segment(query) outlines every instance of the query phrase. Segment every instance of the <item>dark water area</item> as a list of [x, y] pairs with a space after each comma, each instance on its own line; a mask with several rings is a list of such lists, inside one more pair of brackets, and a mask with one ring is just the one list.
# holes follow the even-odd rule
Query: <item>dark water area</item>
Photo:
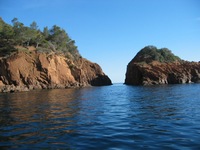
[[97, 87], [91, 87], [79, 89], [66, 89], [44, 90], [33, 91], [29, 92], [0, 94], [0, 149], [70, 149], [75, 150], [106, 149], [110, 150], [131, 149], [200, 149], [200, 84], [167, 85], [163, 86], [148, 86], [144, 87], [140, 86], [128, 86], [121, 84], [115, 84], [111, 86]]

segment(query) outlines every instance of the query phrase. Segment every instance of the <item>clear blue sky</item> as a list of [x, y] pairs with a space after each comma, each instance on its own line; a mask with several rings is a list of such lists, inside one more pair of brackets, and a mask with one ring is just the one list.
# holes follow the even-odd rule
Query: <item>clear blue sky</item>
[[148, 45], [153, 45], [159, 48], [166, 47], [170, 49], [173, 53], [186, 60], [192, 61], [200, 61], [200, 0], [29, 0], [0, 0], [0, 15], [6, 22], [11, 24], [11, 20], [15, 17], [21, 22], [28, 26], [35, 20], [41, 29], [46, 26], [51, 27], [55, 24], [66, 30], [70, 37], [75, 40], [81, 55], [93, 62], [98, 63], [106, 74], [110, 77], [113, 82], [124, 82], [127, 63], [136, 55], [139, 50]]

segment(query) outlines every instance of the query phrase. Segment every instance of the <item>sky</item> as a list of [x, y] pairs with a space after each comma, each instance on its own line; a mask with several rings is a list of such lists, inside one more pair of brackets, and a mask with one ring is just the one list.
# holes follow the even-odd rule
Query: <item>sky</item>
[[34, 20], [42, 31], [47, 25], [50, 29], [53, 25], [57, 25], [64, 29], [72, 39], [76, 41], [76, 44], [81, 55], [91, 61], [99, 64], [103, 70], [111, 79], [113, 83], [124, 83], [127, 64], [132, 60], [139, 50], [148, 45], [153, 45], [159, 48], [168, 48], [176, 55], [185, 60], [192, 61], [200, 61], [200, 0], [29, 0], [0, 0], [0, 17], [7, 23], [11, 24], [11, 20], [16, 17], [21, 22], [28, 27]]

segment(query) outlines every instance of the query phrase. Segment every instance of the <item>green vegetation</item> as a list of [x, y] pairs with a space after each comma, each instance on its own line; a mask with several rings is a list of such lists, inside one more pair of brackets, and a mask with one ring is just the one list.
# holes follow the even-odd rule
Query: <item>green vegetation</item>
[[149, 63], [153, 61], [164, 62], [168, 62], [181, 61], [181, 59], [177, 56], [174, 55], [169, 49], [165, 48], [158, 49], [154, 46], [147, 46], [145, 47], [137, 53], [137, 54], [133, 60], [135, 62], [142, 62]]
[[74, 59], [81, 57], [75, 45], [75, 41], [71, 39], [65, 31], [65, 30], [60, 28], [60, 27], [55, 25], [50, 29], [49, 30], [47, 26], [41, 32], [36, 22], [34, 21], [31, 23], [29, 27], [25, 26], [24, 25], [23, 23], [19, 22], [17, 18], [12, 19], [12, 25], [10, 25], [6, 23], [0, 17], [0, 57], [3, 57], [11, 54], [20, 50], [16, 48], [17, 46], [24, 50], [24, 49], [28, 50], [28, 47], [33, 46], [34, 46], [37, 52], [54, 53], [61, 54], [69, 58]]

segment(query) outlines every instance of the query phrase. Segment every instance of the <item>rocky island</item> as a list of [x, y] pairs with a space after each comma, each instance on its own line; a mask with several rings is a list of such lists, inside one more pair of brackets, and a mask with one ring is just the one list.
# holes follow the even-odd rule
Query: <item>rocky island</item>
[[88, 60], [82, 57], [78, 51], [77, 47], [75, 45], [75, 41], [71, 39], [65, 31], [59, 27], [55, 25], [49, 30], [46, 26], [43, 31], [40, 31], [37, 26], [36, 22], [34, 22], [28, 27], [25, 26], [15, 18], [12, 20], [13, 26], [6, 24], [0, 17], [0, 92], [5, 92], [26, 91], [34, 89], [41, 89], [64, 88], [74, 87], [95, 86], [112, 85], [110, 78], [104, 73], [99, 65]]
[[200, 63], [198, 62], [191, 62], [185, 61], [174, 55], [170, 50], [166, 48], [158, 49], [154, 46], [147, 46], [140, 50], [137, 54], [129, 63], [127, 67], [125, 82], [125, 84], [130, 85], [144, 85], [165, 84], [172, 84], [193, 83], [199, 83], [200, 81]]

